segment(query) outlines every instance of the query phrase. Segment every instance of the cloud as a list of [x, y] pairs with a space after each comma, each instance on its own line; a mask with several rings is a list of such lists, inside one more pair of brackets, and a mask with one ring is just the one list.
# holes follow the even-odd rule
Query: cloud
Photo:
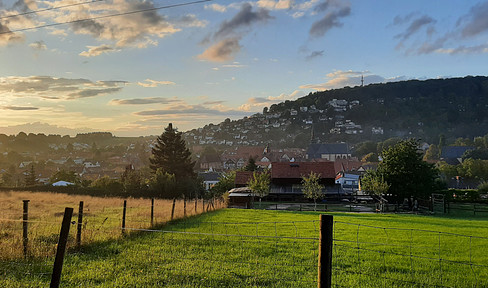
[[218, 12], [223, 13], [227, 11], [227, 8], [225, 6], [217, 4], [211, 4], [209, 5], [205, 5], [204, 7], [205, 9], [214, 11]]
[[294, 5], [294, 0], [258, 0], [256, 4], [260, 7], [265, 8], [271, 10], [286, 10], [291, 9]]
[[406, 31], [397, 35], [396, 38], [400, 38], [402, 42], [403, 41], [407, 40], [409, 37], [416, 33], [422, 28], [427, 25], [432, 24], [436, 22], [436, 20], [435, 20], [429, 16], [425, 15], [422, 16], [412, 21], [406, 30]]
[[23, 111], [37, 110], [39, 109], [38, 107], [24, 106], [5, 106], [1, 108], [5, 110]]
[[224, 101], [205, 101], [207, 102], [203, 102], [202, 105], [220, 105], [226, 102]]
[[362, 77], [365, 85], [376, 83], [394, 82], [408, 79], [404, 76], [399, 76], [390, 78], [386, 78], [379, 75], [372, 74], [368, 71], [343, 71], [339, 70], [325, 75], [328, 80], [324, 83], [318, 84], [309, 84], [300, 86], [301, 89], [310, 89], [320, 91], [332, 89], [342, 88], [348, 86], [352, 87], [361, 85]]
[[157, 104], [166, 104], [182, 102], [180, 101], [182, 100], [163, 98], [165, 97], [151, 97], [149, 98], [145, 98], [125, 99], [114, 99], [110, 101], [110, 104], [115, 105], [138, 105]]
[[310, 54], [306, 56], [306, 60], [311, 60], [315, 58], [322, 57], [324, 53], [324, 50], [319, 50], [321, 51], [312, 51]]
[[92, 97], [116, 93], [121, 90], [126, 81], [98, 81], [94, 82], [87, 79], [76, 79], [60, 78], [48, 76], [29, 76], [27, 77], [15, 76], [9, 77], [0, 77], [0, 92], [7, 96], [20, 97], [36, 97], [44, 99], [57, 100], [70, 100], [79, 98]]
[[[38, 18], [48, 23], [57, 23], [72, 22], [64, 29], [57, 29], [50, 33], [65, 36], [70, 34], [67, 30], [71, 29], [74, 33], [79, 34], [88, 35], [97, 40], [105, 42], [106, 44], [82, 53], [80, 55], [88, 57], [98, 56], [102, 55], [101, 50], [105, 53], [129, 47], [134, 48], [145, 48], [151, 45], [157, 45], [159, 41], [157, 40], [181, 31], [182, 27], [205, 27], [208, 22], [198, 19], [194, 14], [188, 14], [178, 18], [168, 19], [159, 13], [153, 1], [137, 0], [116, 0], [108, 2], [101, 1], [87, 5], [68, 7], [61, 9], [53, 9], [39, 14]], [[71, 4], [72, 0], [61, 0], [52, 2], [46, 1], [42, 3], [50, 8], [67, 4]], [[144, 12], [132, 13], [135, 11], [142, 11]]]
[[488, 44], [484, 45], [470, 46], [467, 47], [463, 45], [460, 46], [455, 48], [441, 48], [435, 49], [436, 54], [437, 53], [444, 54], [471, 54], [488, 53]]
[[[310, 36], [315, 37], [321, 37], [325, 35], [330, 29], [337, 27], [342, 27], [343, 23], [340, 20], [345, 17], [349, 16], [351, 12], [351, 8], [350, 5], [338, 8], [332, 8], [335, 9], [327, 13], [319, 20], [313, 23], [311, 28], [309, 32]], [[325, 5], [324, 3], [320, 3], [316, 8], [319, 12], [323, 12], [325, 8], [328, 10], [329, 5]]]
[[229, 38], [221, 41], [213, 45], [204, 51], [202, 54], [198, 55], [199, 59], [211, 61], [216, 62], [223, 62], [232, 60], [235, 54], [239, 52], [242, 46], [239, 43], [239, 38]]
[[11, 30], [7, 26], [0, 23], [0, 46], [4, 46], [11, 43], [16, 43], [23, 42], [25, 38], [22, 34], [18, 34], [11, 32]]
[[470, 8], [470, 12], [459, 20], [458, 23], [465, 22], [465, 24], [461, 31], [463, 37], [467, 38], [468, 37], [473, 37], [488, 31], [488, 1], [484, 1], [486, 2], [479, 3]]
[[157, 116], [180, 115], [204, 115], [213, 116], [217, 115], [224, 116], [230, 115], [235, 116], [248, 116], [249, 114], [242, 111], [230, 109], [224, 110], [214, 109], [206, 107], [203, 105], [198, 105], [182, 104], [180, 105], [170, 106], [170, 107], [163, 109], [148, 110], [137, 112], [136, 111], [135, 115], [142, 116]]
[[223, 62], [232, 60], [235, 54], [239, 52], [242, 47], [239, 42], [243, 36], [249, 32], [248, 28], [257, 23], [265, 23], [274, 17], [269, 15], [269, 10], [262, 8], [256, 10], [258, 11], [253, 11], [252, 5], [248, 3], [244, 3], [239, 11], [232, 19], [223, 21], [220, 25], [218, 30], [210, 37], [206, 37], [202, 42], [204, 43], [210, 41], [212, 38], [215, 43], [205, 50], [202, 54], [198, 55], [198, 59], [219, 62]]
[[100, 37], [100, 36], [103, 32], [105, 28], [102, 24], [96, 21], [91, 19], [88, 19], [83, 21], [77, 22], [70, 24], [72, 29], [76, 32], [80, 34], [89, 34], [96, 38]]
[[176, 20], [176, 23], [184, 27], [198, 27], [202, 28], [207, 26], [208, 22], [208, 21], [199, 20], [194, 14], [187, 14]]
[[118, 88], [114, 88], [94, 89], [86, 89], [71, 93], [67, 94], [67, 99], [75, 99], [91, 97], [107, 95], [108, 94], [112, 94], [118, 92], [123, 88], [119, 87], [116, 87]]
[[88, 51], [84, 51], [79, 54], [80, 56], [87, 57], [91, 57], [98, 56], [104, 53], [109, 53], [118, 51], [112, 47], [108, 45], [102, 45], [100, 46], [88, 46], [86, 47], [90, 49]]
[[248, 65], [239, 64], [239, 62], [233, 62], [235, 63], [222, 65], [222, 68], [240, 68], [245, 67]]
[[161, 85], [174, 85], [177, 83], [170, 81], [159, 81], [148, 79], [147, 79], [142, 82], [138, 82], [137, 84], [144, 87], [149, 87], [153, 88], [158, 86]]
[[13, 135], [17, 134], [21, 131], [27, 133], [40, 133], [58, 135], [75, 135], [79, 133], [93, 132], [97, 131], [96, 130], [88, 128], [71, 128], [53, 125], [47, 123], [35, 122], [33, 123], [29, 123], [0, 127], [0, 133], [8, 135]]
[[241, 9], [231, 20], [222, 22], [218, 31], [214, 35], [215, 38], [220, 38], [229, 36], [234, 34], [244, 27], [248, 27], [255, 23], [263, 22], [264, 23], [273, 18], [269, 15], [269, 11], [266, 9], [259, 9], [256, 12], [252, 11], [252, 5], [248, 3], [244, 3]]
[[[437, 21], [428, 16], [423, 16], [415, 18], [413, 13], [403, 17], [399, 16], [395, 17], [392, 25], [397, 25], [410, 24], [405, 31], [395, 36], [395, 38], [400, 39], [396, 49], [403, 48], [406, 54], [429, 54], [433, 53], [454, 55], [455, 54], [475, 54], [488, 53], [486, 39], [478, 36], [484, 33], [488, 32], [488, 17], [485, 16], [488, 14], [488, 2], [485, 1], [474, 5], [470, 8], [468, 13], [459, 18], [455, 27], [440, 35], [435, 35], [436, 30], [434, 25]], [[407, 47], [405, 44], [413, 35], [418, 33], [423, 27], [427, 27], [426, 34], [426, 38], [419, 43], [419, 41]]]
[[249, 98], [245, 104], [241, 105], [238, 109], [242, 111], [251, 112], [257, 112], [261, 111], [265, 107], [269, 106], [288, 100], [295, 100], [299, 97], [304, 96], [302, 90], [297, 90], [289, 94], [283, 93], [277, 96], [259, 97], [255, 97]]
[[30, 47], [36, 50], [46, 50], [47, 48], [46, 43], [45, 45], [44, 41], [40, 40], [41, 41], [36, 41], [30, 44], [29, 43], [29, 47]]

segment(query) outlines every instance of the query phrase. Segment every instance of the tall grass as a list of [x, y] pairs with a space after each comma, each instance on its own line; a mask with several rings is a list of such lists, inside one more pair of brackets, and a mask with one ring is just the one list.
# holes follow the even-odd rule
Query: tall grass
[[[133, 231], [124, 237], [109, 238], [105, 241], [95, 241], [83, 246], [81, 251], [72, 250], [66, 257], [62, 278], [62, 287], [275, 287], [317, 287], [317, 254], [319, 231], [319, 212], [310, 212], [224, 209], [163, 224], [163, 220], [149, 230]], [[415, 215], [334, 213], [333, 287], [488, 287], [488, 254], [484, 251], [488, 244], [488, 221], [481, 219], [454, 219]], [[23, 273], [20, 265], [13, 266], [0, 261], [0, 274], [5, 275], [0, 281], [0, 287], [43, 287], [49, 284], [49, 267], [41, 261], [27, 261], [17, 259], [16, 263], [29, 263], [31, 274]], [[133, 225], [146, 223], [134, 221]]]
[[[123, 208], [123, 202], [127, 199], [126, 227], [135, 228], [149, 228], [151, 224], [151, 199], [127, 198], [129, 199], [109, 197], [104, 198], [98, 197], [61, 194], [41, 192], [37, 193], [29, 192], [0, 192], [0, 260], [8, 260], [19, 259], [23, 257], [22, 219], [23, 215], [23, 200], [29, 200], [28, 227], [28, 257], [48, 257], [54, 255], [65, 206], [74, 208], [73, 221], [77, 220], [79, 202], [84, 201], [82, 240], [82, 245], [114, 239], [121, 237], [121, 231]], [[174, 219], [179, 219], [188, 216], [196, 215], [213, 208], [199, 199], [195, 204], [195, 200], [188, 200], [185, 213], [184, 200], [177, 200], [175, 204]], [[173, 200], [154, 199], [154, 225], [166, 223], [171, 220]], [[76, 233], [76, 225], [74, 221], [70, 232], [68, 247], [73, 247]], [[220, 208], [224, 206], [218, 202], [213, 207]]]

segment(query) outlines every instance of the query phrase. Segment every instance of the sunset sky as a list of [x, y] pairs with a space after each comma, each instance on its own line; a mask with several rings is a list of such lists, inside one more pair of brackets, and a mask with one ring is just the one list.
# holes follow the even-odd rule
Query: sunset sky
[[139, 136], [160, 134], [170, 121], [181, 131], [221, 122], [226, 118], [237, 119], [254, 114], [275, 103], [299, 98], [313, 91], [359, 85], [362, 74], [366, 84], [413, 79], [460, 77], [470, 75], [488, 75], [488, 1], [448, 0], [371, 1], [359, 0], [261, 0], [257, 1], [107, 0], [16, 1], [0, 0], [0, 133], [16, 134], [20, 131], [51, 134], [74, 134], [78, 132], [107, 131], [117, 136]]

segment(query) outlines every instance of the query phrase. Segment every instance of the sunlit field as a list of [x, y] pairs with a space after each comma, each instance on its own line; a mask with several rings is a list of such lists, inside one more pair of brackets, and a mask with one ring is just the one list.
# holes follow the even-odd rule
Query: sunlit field
[[[90, 207], [90, 212], [95, 214], [110, 211], [113, 219], [97, 222], [79, 250], [72, 246], [66, 255], [61, 280], [61, 287], [316, 287], [320, 224], [319, 220], [320, 212], [313, 212], [225, 209], [192, 216], [194, 205], [187, 204], [188, 217], [184, 218], [182, 208], [178, 209], [180, 219], [168, 222], [169, 213], [157, 214], [158, 223], [149, 228], [150, 200], [128, 199], [127, 228], [126, 236], [121, 236], [120, 219], [123, 199], [99, 199], [111, 203], [111, 209], [100, 203]], [[334, 218], [332, 287], [488, 287], [488, 254], [484, 251], [488, 245], [488, 221], [484, 219], [460, 219], [429, 216], [362, 213], [330, 213]], [[53, 257], [32, 255], [27, 258], [17, 257], [2, 259], [0, 274], [5, 275], [0, 282], [0, 287], [45, 287], [49, 285]], [[53, 216], [69, 204], [78, 202], [81, 198], [47, 193], [42, 205], [58, 207], [49, 211], [54, 222], [61, 222], [61, 218]], [[11, 202], [15, 210], [21, 210], [22, 197]], [[172, 202], [157, 201], [161, 207], [171, 207]], [[29, 241], [29, 249], [42, 241]], [[90, 203], [90, 197], [81, 197], [85, 203]], [[31, 211], [38, 221], [45, 219]], [[201, 213], [201, 203], [198, 203], [196, 213]], [[3, 235], [2, 240], [8, 239], [9, 235]], [[22, 254], [22, 248], [17, 248], [18, 253]], [[90, 225], [88, 216], [87, 235]], [[28, 228], [34, 230], [35, 224]], [[101, 235], [114, 234], [110, 237]]]
[[[0, 192], [0, 260], [7, 260], [23, 258], [23, 239], [22, 235], [23, 223], [23, 200], [30, 200], [28, 204], [28, 244], [27, 257], [44, 257], [53, 255], [58, 238], [65, 207], [70, 207], [74, 209], [68, 247], [73, 247], [76, 233], [79, 207], [79, 203], [83, 200], [82, 244], [86, 245], [95, 242], [118, 238], [122, 233], [121, 227], [122, 223], [123, 205], [124, 200], [127, 200], [126, 220], [126, 227], [139, 229], [151, 227], [151, 199], [124, 198], [105, 198], [86, 196], [51, 193], [11, 192]], [[220, 208], [221, 203], [217, 202], [212, 206], [200, 200], [188, 200], [185, 213], [184, 200], [175, 201], [174, 219], [176, 219], [201, 213], [209, 209]], [[171, 220], [173, 200], [154, 199], [153, 225], [162, 224]]]

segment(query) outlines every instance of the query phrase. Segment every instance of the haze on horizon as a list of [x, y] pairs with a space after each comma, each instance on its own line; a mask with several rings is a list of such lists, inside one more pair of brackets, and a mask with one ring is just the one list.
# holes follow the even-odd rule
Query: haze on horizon
[[0, 0], [0, 128], [0, 133], [15, 134], [19, 132], [70, 135], [83, 132], [108, 131], [117, 136], [135, 136], [158, 135], [170, 121], [181, 131], [221, 122], [226, 118], [237, 119], [254, 114], [275, 103], [296, 99], [315, 91], [359, 85], [363, 75], [365, 84], [405, 80], [485, 75], [488, 61], [488, 1], [455, 0], [451, 1], [402, 1], [320, 0], [188, 1], [103, 0], [87, 3], [69, 0], [50, 1]]

